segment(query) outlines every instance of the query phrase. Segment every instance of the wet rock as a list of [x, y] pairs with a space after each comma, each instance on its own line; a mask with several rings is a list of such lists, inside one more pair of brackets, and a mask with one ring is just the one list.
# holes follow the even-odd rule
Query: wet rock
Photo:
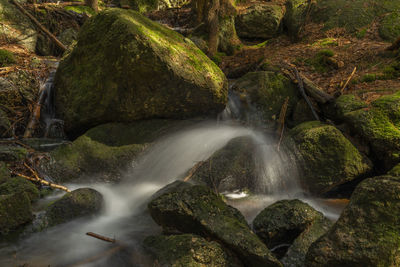
[[114, 9], [104, 11], [93, 17], [81, 28], [77, 44], [72, 52], [60, 62], [55, 81], [56, 95], [56, 103], [59, 117], [65, 120], [65, 130], [71, 135], [76, 136], [93, 126], [109, 122], [130, 122], [141, 119], [156, 118], [184, 118], [207, 115], [215, 115], [224, 109], [227, 99], [227, 80], [222, 71], [187, 38], [154, 22], [131, 10], [123, 10]]
[[25, 159], [27, 153], [28, 153], [26, 149], [21, 147], [12, 146], [4, 145], [0, 145], [0, 161], [10, 162], [13, 161], [21, 161]]
[[267, 247], [271, 249], [279, 245], [286, 244], [290, 244], [317, 219], [322, 218], [323, 215], [307, 204], [299, 200], [295, 199], [296, 200], [281, 200], [269, 206], [260, 212], [253, 221], [253, 228], [256, 234], [263, 240]]
[[282, 6], [270, 3], [260, 2], [262, 3], [257, 3], [250, 6], [245, 9], [238, 14], [235, 20], [236, 29], [238, 36], [242, 38], [259, 39], [268, 39], [278, 35], [281, 30], [281, 22], [284, 16], [284, 9]]
[[305, 267], [305, 261], [306, 255], [311, 244], [315, 242], [319, 238], [327, 232], [333, 224], [332, 222], [323, 216], [319, 216], [319, 218], [315, 219], [310, 226], [306, 229], [297, 237], [289, 248], [285, 256], [281, 260], [284, 266], [291, 267]]
[[324, 22], [326, 30], [337, 27], [345, 27], [349, 32], [354, 32], [368, 26], [375, 20], [378, 20], [381, 15], [396, 11], [400, 8], [400, 3], [397, 1], [386, 0], [377, 2], [372, 0], [355, 0], [350, 2], [346, 0], [339, 0], [335, 1], [327, 0], [321, 0], [313, 7], [310, 18], [317, 22]]
[[286, 115], [291, 116], [292, 111], [298, 100], [298, 91], [291, 81], [280, 72], [264, 71], [259, 72], [252, 72], [248, 73], [239, 79], [233, 84], [232, 89], [240, 98], [240, 106], [241, 114], [238, 116], [243, 120], [257, 124], [264, 127], [274, 125], [279, 116], [282, 106], [284, 103], [286, 98], [289, 97], [289, 101]]
[[39, 191], [35, 185], [31, 182], [21, 177], [15, 177], [11, 178], [10, 176], [5, 182], [0, 184], [0, 195], [5, 195], [17, 193], [23, 193], [25, 192], [29, 198], [31, 202], [33, 202], [39, 199], [40, 195]]
[[148, 206], [151, 216], [157, 223], [165, 228], [173, 228], [185, 233], [192, 233], [201, 235], [221, 242], [228, 248], [235, 252], [246, 266], [281, 266], [280, 262], [276, 259], [258, 237], [252, 232], [243, 216], [236, 209], [225, 204], [222, 199], [208, 188], [200, 185], [189, 186], [180, 186], [183, 182], [178, 182], [175, 187], [170, 187], [167, 193], [161, 195], [152, 200]]
[[87, 188], [80, 188], [66, 194], [60, 199], [49, 205], [49, 206], [46, 210], [46, 218], [48, 226], [51, 226], [63, 223], [85, 216], [94, 215], [102, 210], [103, 204], [103, 197], [100, 193], [93, 189]]
[[4, 195], [0, 195], [0, 235], [10, 233], [8, 232], [18, 227], [31, 221], [33, 217], [32, 215], [31, 202], [27, 194], [23, 193], [13, 193], [15, 194]]
[[357, 186], [351, 197], [349, 205], [346, 207], [338, 220], [328, 232], [311, 245], [306, 257], [305, 266], [317, 266], [400, 266], [400, 261], [399, 254], [400, 232], [400, 179], [389, 176], [382, 176], [365, 180]]
[[35, 27], [31, 22], [29, 18], [20, 12], [15, 5], [10, 2], [6, 0], [0, 0], [0, 21], [2, 21], [2, 27], [0, 27], [0, 36], [6, 36], [7, 40], [11, 40], [16, 42], [32, 52], [36, 51], [35, 50], [37, 35], [37, 31]]
[[191, 179], [194, 181], [199, 181], [204, 183], [211, 188], [216, 188], [220, 192], [231, 192], [235, 190], [249, 190], [254, 192], [257, 188], [256, 179], [257, 179], [255, 154], [256, 147], [251, 137], [247, 136], [248, 137], [240, 137], [232, 139], [225, 147], [217, 151], [198, 168]]
[[383, 96], [373, 102], [365, 109], [359, 109], [345, 114], [344, 119], [347, 124], [355, 135], [356, 135], [370, 147], [371, 152], [371, 157], [376, 163], [380, 169], [389, 170], [395, 165], [400, 162], [400, 91], [392, 95]]
[[227, 267], [238, 267], [243, 266], [232, 253], [228, 253], [220, 244], [214, 241], [208, 241], [202, 237], [190, 234], [181, 234], [183, 235], [159, 236], [153, 236], [147, 237], [144, 241], [144, 246], [150, 253], [154, 255], [158, 263], [162, 266], [168, 267], [177, 266], [187, 266], [200, 267], [204, 266]]
[[372, 165], [370, 161], [357, 150], [349, 140], [345, 138], [341, 132], [333, 126], [323, 124], [317, 121], [312, 121], [303, 123], [290, 130], [289, 135], [290, 137], [286, 140], [289, 147], [293, 147], [301, 172], [300, 179], [303, 187], [308, 189], [313, 194], [321, 195], [331, 190], [336, 186], [360, 177], [369, 173], [372, 169]]
[[286, 3], [286, 12], [284, 18], [284, 24], [289, 36], [293, 39], [298, 39], [301, 31], [304, 27], [307, 21], [307, 14], [312, 7], [315, 3], [314, 1], [302, 0], [287, 0]]
[[104, 181], [108, 182], [113, 181], [119, 181], [122, 175], [137, 157], [140, 154], [155, 141], [155, 139], [175, 129], [179, 129], [194, 122], [188, 121], [150, 120], [148, 121], [139, 121], [128, 124], [120, 123], [112, 123], [100, 125], [91, 129], [71, 143], [62, 145], [50, 153], [50, 160], [43, 159], [41, 163], [41, 169], [50, 175], [56, 182], [61, 183], [69, 181]]

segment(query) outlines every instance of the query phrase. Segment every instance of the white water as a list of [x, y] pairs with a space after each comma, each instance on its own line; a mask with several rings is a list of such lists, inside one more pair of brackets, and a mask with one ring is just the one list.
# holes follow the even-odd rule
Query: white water
[[[301, 194], [301, 190], [297, 182], [297, 174], [292, 161], [283, 153], [277, 153], [268, 137], [256, 131], [240, 126], [210, 122], [177, 133], [163, 138], [157, 142], [146, 154], [133, 164], [133, 170], [126, 174], [122, 182], [117, 185], [94, 184], [86, 185], [67, 185], [72, 189], [83, 187], [91, 187], [102, 193], [105, 200], [105, 208], [100, 216], [89, 220], [79, 220], [52, 228], [44, 232], [35, 234], [17, 244], [5, 246], [0, 251], [0, 266], [15, 266], [27, 262], [32, 266], [66, 266], [94, 256], [101, 252], [110, 248], [110, 244], [85, 236], [85, 232], [93, 232], [112, 237], [128, 245], [130, 249], [129, 254], [140, 249], [140, 244], [144, 236], [158, 233], [160, 229], [154, 223], [146, 212], [146, 204], [150, 196], [159, 189], [182, 176], [199, 161], [204, 161], [233, 138], [243, 136], [251, 136], [257, 146], [256, 156], [258, 169], [257, 186], [261, 201], [254, 200], [252, 204], [235, 200], [230, 203], [244, 212], [250, 220], [260, 210], [278, 199], [289, 198], [298, 198]], [[102, 260], [78, 266], [125, 266], [115, 262], [121, 259], [111, 259], [112, 263]], [[147, 266], [146, 260], [135, 256], [135, 266]], [[252, 213], [246, 214], [246, 210], [250, 209]]]

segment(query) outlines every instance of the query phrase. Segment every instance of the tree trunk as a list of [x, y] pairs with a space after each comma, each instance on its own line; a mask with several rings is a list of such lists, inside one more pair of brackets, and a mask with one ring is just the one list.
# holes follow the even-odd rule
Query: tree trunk
[[98, 11], [98, 0], [85, 0], [85, 4], [90, 7], [97, 13]]

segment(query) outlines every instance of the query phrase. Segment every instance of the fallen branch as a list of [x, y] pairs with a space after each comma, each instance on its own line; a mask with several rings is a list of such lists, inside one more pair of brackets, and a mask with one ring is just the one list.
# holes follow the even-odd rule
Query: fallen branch
[[328, 103], [326, 102], [331, 102], [335, 99], [332, 96], [326, 93], [318, 86], [309, 79], [302, 74], [300, 72], [299, 75], [300, 78], [303, 82], [305, 91], [306, 91], [309, 96], [313, 98], [316, 102], [323, 104]]
[[286, 97], [285, 101], [282, 106], [280, 113], [279, 120], [278, 119], [279, 126], [277, 132], [279, 135], [279, 140], [277, 145], [277, 149], [279, 152], [280, 148], [280, 145], [282, 141], [283, 137], [285, 123], [285, 119], [288, 106], [289, 101], [289, 97]]
[[353, 71], [352, 72], [341, 89], [341, 91], [339, 92], [343, 93], [348, 84], [351, 80], [353, 77], [357, 69], [357, 67], [354, 67]]
[[43, 26], [40, 23], [36, 18], [27, 11], [15, 0], [11, 0], [12, 3], [24, 14], [28, 17], [29, 17], [32, 22], [44, 33], [54, 42], [56, 46], [60, 48], [63, 52], [67, 50], [67, 47], [63, 44], [51, 33]]
[[52, 183], [47, 181], [40, 178], [39, 179], [39, 180], [35, 178], [27, 176], [23, 174], [22, 174], [12, 171], [12, 174], [19, 176], [28, 180], [36, 182], [40, 182], [40, 183], [53, 188], [62, 190], [67, 192], [71, 192], [67, 187], [55, 184]]
[[190, 169], [188, 175], [182, 180], [185, 182], [189, 181], [194, 174], [205, 162], [206, 161], [200, 161], [197, 163]]
[[96, 238], [100, 240], [101, 240], [112, 243], [116, 243], [116, 240], [111, 238], [107, 237], [91, 232], [87, 232], [86, 235]]
[[34, 4], [32, 5], [38, 8], [43, 8], [51, 6], [54, 7], [58, 7], [75, 6], [83, 6], [86, 4], [83, 2], [60, 2], [56, 3], [46, 3]]

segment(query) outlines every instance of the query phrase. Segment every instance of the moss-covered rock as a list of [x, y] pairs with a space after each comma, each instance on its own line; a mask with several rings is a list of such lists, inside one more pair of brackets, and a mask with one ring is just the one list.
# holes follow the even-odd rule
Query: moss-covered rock
[[73, 191], [64, 195], [61, 199], [57, 200], [51, 204], [49, 206], [46, 210], [46, 220], [48, 226], [52, 226], [70, 221], [74, 219], [79, 218], [85, 216], [94, 215], [102, 210], [103, 204], [103, 197], [100, 193], [93, 189], [87, 188], [81, 188]]
[[11, 127], [11, 123], [8, 117], [6, 112], [4, 112], [0, 107], [0, 137], [6, 137], [7, 132]]
[[0, 67], [4, 67], [14, 63], [16, 62], [15, 58], [13, 53], [9, 51], [4, 49], [0, 49]]
[[288, 96], [289, 98], [288, 107], [286, 112], [287, 116], [291, 115], [292, 111], [298, 100], [298, 91], [289, 79], [279, 72], [263, 71], [259, 72], [251, 72], [238, 79], [233, 85], [231, 89], [239, 95], [241, 102], [240, 110], [242, 110], [241, 119], [262, 125], [274, 125], [279, 116], [282, 106]]
[[321, 216], [314, 220], [312, 224], [299, 235], [294, 241], [283, 258], [281, 260], [284, 266], [297, 267], [305, 267], [305, 261], [306, 255], [311, 244], [315, 242], [319, 238], [327, 232], [333, 224], [330, 220], [323, 216]]
[[144, 246], [150, 253], [154, 255], [157, 261], [161, 266], [170, 267], [201, 267], [205, 266], [216, 267], [237, 267], [244, 266], [230, 253], [228, 254], [221, 246], [220, 244], [214, 241], [208, 241], [202, 237], [190, 234], [181, 234], [183, 235], [159, 236], [153, 236], [147, 237], [144, 241]]
[[235, 20], [236, 29], [238, 36], [242, 38], [259, 39], [266, 39], [271, 38], [277, 35], [281, 30], [281, 22], [284, 16], [284, 9], [282, 6], [271, 3], [257, 3], [250, 6], [245, 9], [238, 14]]
[[291, 130], [289, 134], [288, 144], [293, 145], [291, 141], [294, 141], [294, 148], [301, 172], [300, 178], [302, 185], [312, 193], [320, 195], [332, 190], [336, 186], [360, 177], [367, 174], [372, 168], [371, 162], [357, 150], [349, 140], [345, 138], [341, 132], [333, 126], [323, 124], [317, 121], [313, 121], [300, 124]]
[[93, 17], [81, 28], [77, 44], [71, 54], [62, 60], [56, 75], [55, 83], [56, 93], [56, 104], [59, 116], [65, 120], [65, 128], [67, 132], [74, 135], [98, 124], [109, 122], [128, 122], [140, 119], [160, 117], [167, 118], [176, 118], [191, 117], [201, 115], [214, 115], [223, 110], [227, 101], [227, 80], [221, 70], [188, 39], [144, 17], [138, 13], [130, 10], [109, 9]]
[[327, 0], [318, 0], [312, 11], [311, 16], [315, 22], [325, 22], [325, 28], [328, 29], [336, 27], [343, 27], [351, 32], [355, 32], [365, 26], [367, 26], [376, 19], [383, 15], [397, 10], [400, 8], [400, 4], [398, 1], [386, 0], [381, 1], [369, 0], [354, 0], [350, 1], [346, 0], [339, 0], [335, 1]]
[[7, 181], [10, 177], [10, 171], [9, 171], [5, 162], [0, 161], [0, 184], [1, 184]]
[[400, 35], [400, 11], [396, 11], [386, 15], [381, 22], [379, 28], [379, 33], [382, 38], [388, 41], [394, 42]]
[[79, 179], [80, 180], [86, 179], [100, 181], [118, 181], [130, 163], [134, 161], [156, 138], [168, 132], [181, 127], [189, 123], [184, 121], [154, 120], [147, 121], [139, 121], [127, 124], [121, 123], [112, 123], [101, 125], [91, 129], [70, 144], [65, 144], [54, 150], [50, 154], [50, 160], [44, 159], [41, 163], [41, 168], [51, 175], [56, 182], [65, 182]]
[[365, 180], [357, 186], [351, 197], [350, 202], [343, 212], [338, 220], [328, 232], [311, 245], [306, 257], [305, 266], [330, 266], [334, 267], [345, 266], [400, 266], [400, 260], [399, 255], [400, 233], [400, 179], [388, 176], [382, 176]]
[[0, 195], [0, 234], [6, 234], [10, 231], [22, 225], [31, 221], [33, 216], [32, 215], [31, 202], [27, 194], [23, 193], [13, 193], [15, 194], [4, 195]]
[[269, 206], [260, 212], [253, 221], [253, 228], [256, 234], [263, 240], [267, 247], [271, 249], [278, 245], [286, 244], [290, 244], [305, 230], [317, 219], [324, 216], [307, 204], [299, 200], [295, 199], [296, 200], [281, 200]]
[[217, 240], [233, 251], [248, 266], [281, 266], [280, 262], [276, 259], [258, 237], [252, 232], [243, 216], [234, 208], [225, 204], [223, 200], [217, 195], [211, 191], [208, 187], [199, 185], [190, 186], [182, 182], [178, 182], [174, 187], [170, 187], [169, 190], [155, 198], [150, 202], [148, 206], [151, 215], [156, 222], [160, 225], [167, 228], [173, 228], [185, 233], [192, 233], [197, 234]]
[[372, 102], [368, 108], [356, 110], [345, 114], [345, 121], [355, 134], [359, 136], [371, 149], [371, 156], [377, 163], [380, 168], [387, 171], [391, 169], [396, 164], [400, 162], [400, 91], [392, 95], [384, 96]]
[[310, 9], [310, 5], [314, 5], [315, 3], [314, 1], [302, 0], [287, 0], [286, 3], [286, 12], [284, 18], [284, 25], [287, 30], [290, 37], [295, 40], [298, 39], [299, 35], [301, 31], [304, 27], [307, 19], [307, 14]]
[[37, 34], [37, 30], [28, 17], [23, 14], [16, 6], [7, 0], [0, 0], [0, 20], [3, 26], [0, 29], [0, 36], [4, 36], [7, 40], [15, 42], [23, 46], [30, 51], [33, 52], [35, 51], [36, 42]]
[[341, 122], [344, 120], [345, 116], [346, 113], [354, 111], [359, 109], [366, 108], [368, 105], [363, 101], [359, 99], [354, 95], [342, 95], [340, 96], [333, 102], [324, 106], [323, 110], [326, 116], [337, 121]]
[[395, 176], [400, 176], [400, 163], [398, 164], [388, 172], [388, 175]]
[[0, 145], [0, 161], [10, 162], [13, 161], [21, 161], [25, 159], [27, 152], [28, 151], [24, 148], [15, 146], [4, 145]]
[[21, 193], [25, 192], [29, 198], [31, 202], [33, 202], [39, 199], [40, 195], [39, 191], [35, 185], [29, 181], [23, 178], [19, 177], [13, 177], [15, 178], [10, 178], [5, 182], [1, 184], [0, 185], [0, 195], [5, 195], [17, 193]]
[[193, 175], [191, 179], [195, 181], [200, 181], [205, 183], [211, 188], [215, 188], [220, 192], [230, 192], [236, 190], [249, 190], [254, 192], [258, 189], [256, 181], [257, 175], [256, 170], [255, 145], [251, 137], [238, 137], [228, 142], [226, 146], [216, 152], [199, 167]]

